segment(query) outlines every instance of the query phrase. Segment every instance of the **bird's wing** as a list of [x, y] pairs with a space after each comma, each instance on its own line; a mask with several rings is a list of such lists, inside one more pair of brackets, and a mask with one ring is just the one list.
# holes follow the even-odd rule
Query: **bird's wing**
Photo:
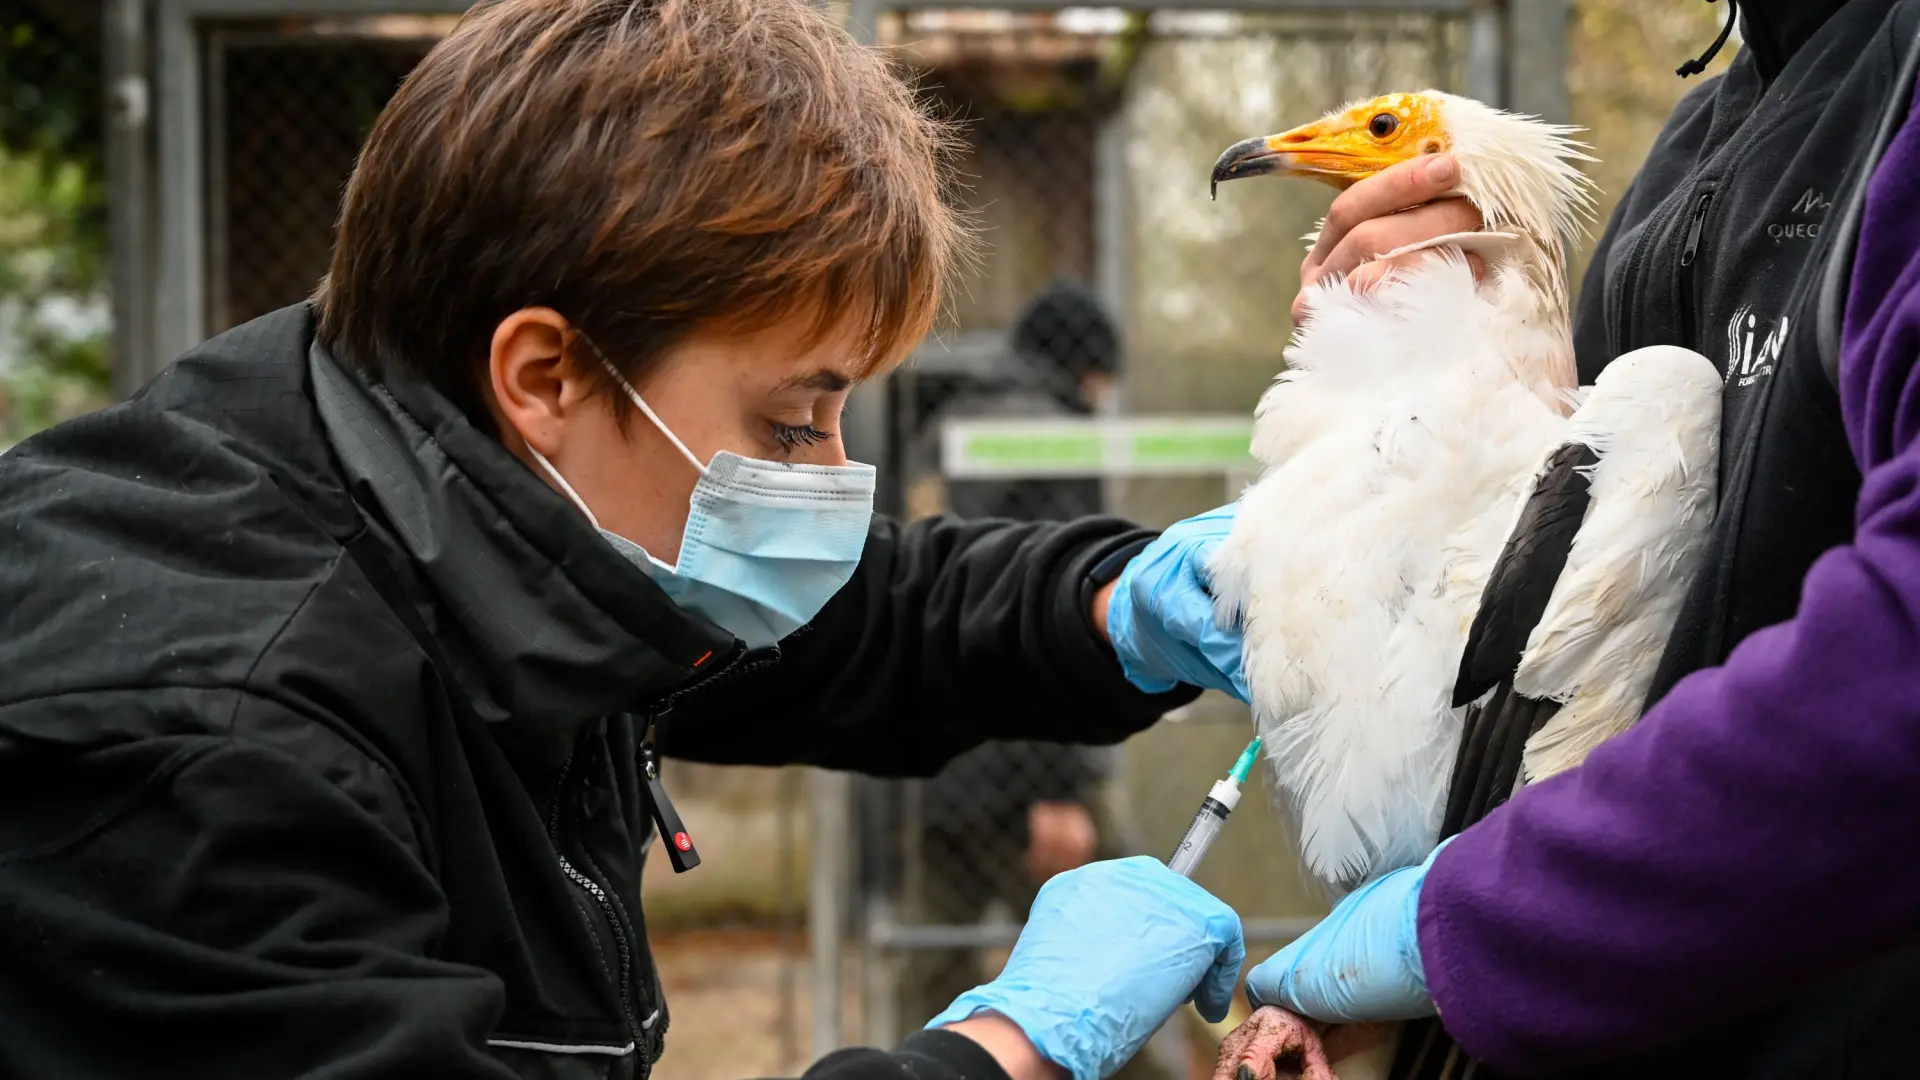
[[1469, 825], [1506, 799], [1523, 777], [1528, 783], [1569, 767], [1635, 720], [1701, 551], [1714, 510], [1720, 378], [1706, 358], [1684, 349], [1657, 346], [1619, 358], [1586, 395], [1568, 430], [1568, 441], [1549, 457], [1484, 588], [1455, 682], [1454, 707], [1478, 702], [1469, 710], [1443, 819], [1443, 837]]
[[1516, 692], [1512, 682], [1531, 634], [1547, 608], [1590, 504], [1590, 470], [1598, 458], [1587, 444], [1566, 443], [1549, 456], [1484, 587], [1455, 681], [1453, 707], [1469, 705], [1443, 812], [1440, 836], [1443, 840], [1480, 819], [1511, 796], [1520, 778], [1524, 746], [1560, 709], [1557, 700], [1528, 697]]
[[1453, 704], [1455, 708], [1477, 701], [1515, 673], [1529, 638], [1544, 613], [1565, 565], [1590, 503], [1590, 468], [1599, 460], [1592, 449], [1582, 443], [1568, 443], [1549, 456], [1497, 562], [1490, 573], [1463, 653], [1454, 689]]
[[1480, 820], [1510, 797], [1520, 785], [1525, 749], [1532, 736], [1546, 727], [1561, 708], [1556, 700], [1528, 698], [1514, 691], [1511, 681], [1503, 681], [1487, 701], [1468, 708], [1438, 836], [1444, 840]]
[[1529, 783], [1577, 764], [1596, 746], [1630, 726], [1638, 718], [1681, 603], [1701, 558], [1716, 502], [1721, 378], [1709, 360], [1689, 350], [1666, 346], [1629, 353], [1607, 368], [1570, 424], [1571, 436], [1597, 448], [1601, 460], [1592, 471], [1591, 504], [1550, 600], [1530, 634], [1512, 683], [1519, 694], [1563, 702], [1564, 708], [1528, 742], [1523, 763]]

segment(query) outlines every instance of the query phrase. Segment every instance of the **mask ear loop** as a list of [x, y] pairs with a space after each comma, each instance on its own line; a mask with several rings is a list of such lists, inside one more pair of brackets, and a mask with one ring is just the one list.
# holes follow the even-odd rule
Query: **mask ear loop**
[[596, 530], [601, 528], [596, 517], [576, 491], [543, 454], [528, 444], [527, 449], [536, 462], [546, 474], [578, 508], [586, 517]]
[[695, 469], [700, 475], [705, 476], [709, 470], [660, 418], [591, 338], [575, 326], [574, 332], [594, 353], [608, 373], [660, 433], [664, 435]]

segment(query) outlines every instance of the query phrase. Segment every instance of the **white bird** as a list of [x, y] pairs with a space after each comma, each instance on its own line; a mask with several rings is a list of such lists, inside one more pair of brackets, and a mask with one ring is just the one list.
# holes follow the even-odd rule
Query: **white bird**
[[[1441, 839], [1495, 808], [1520, 784], [1562, 771], [1637, 719], [1715, 509], [1721, 376], [1702, 355], [1662, 346], [1619, 357], [1590, 388], [1576, 389], [1564, 249], [1582, 230], [1593, 203], [1573, 131], [1437, 91], [1376, 97], [1289, 132], [1235, 144], [1215, 164], [1214, 181], [1270, 173], [1313, 176], [1343, 187], [1417, 154], [1450, 152], [1458, 164], [1457, 194], [1479, 208], [1487, 227], [1382, 255], [1425, 253], [1363, 295], [1339, 280], [1314, 285], [1281, 374], [1257, 407], [1253, 449], [1264, 470], [1243, 495], [1237, 523], [1210, 566], [1220, 617], [1244, 626], [1246, 675], [1277, 801], [1307, 872], [1335, 895], [1426, 857]], [[1444, 1076], [1403, 1056], [1395, 1075]], [[1385, 1059], [1341, 1071], [1346, 1080], [1381, 1069]], [[1488, 273], [1476, 282], [1465, 253], [1485, 258]], [[1435, 1068], [1459, 1054], [1425, 1054]]]

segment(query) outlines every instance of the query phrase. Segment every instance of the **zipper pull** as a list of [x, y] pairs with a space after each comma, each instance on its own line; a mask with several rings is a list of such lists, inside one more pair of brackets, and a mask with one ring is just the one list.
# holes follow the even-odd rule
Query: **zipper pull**
[[642, 754], [651, 754], [656, 740], [658, 721], [673, 710], [673, 697], [670, 696], [649, 706], [645, 716], [645, 724], [640, 742]]
[[1688, 267], [1694, 262], [1700, 243], [1704, 220], [1713, 201], [1713, 194], [1709, 192], [1700, 196], [1687, 233], [1680, 262], [1680, 267]]
[[650, 798], [652, 816], [675, 872], [683, 873], [700, 865], [701, 858], [679, 815], [673, 806], [660, 778], [656, 754], [650, 742], [641, 748], [640, 755]]

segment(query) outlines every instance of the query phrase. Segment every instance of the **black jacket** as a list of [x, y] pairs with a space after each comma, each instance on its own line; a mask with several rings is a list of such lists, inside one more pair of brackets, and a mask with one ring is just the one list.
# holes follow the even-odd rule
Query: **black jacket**
[[[780, 650], [742, 657], [730, 636], [679, 609], [599, 538], [575, 510], [429, 389], [390, 372], [376, 383], [347, 373], [312, 345], [313, 319], [303, 306], [267, 316], [194, 350], [127, 403], [48, 431], [0, 459], [0, 1070], [7, 1078], [328, 1076], [641, 1077], [659, 1055], [669, 1020], [646, 941], [637, 885], [654, 824], [644, 765], [650, 733], [664, 753], [713, 762], [790, 763], [924, 775], [983, 738], [1024, 736], [1113, 743], [1192, 694], [1146, 698], [1128, 686], [1086, 614], [1099, 565], [1143, 542], [1143, 533], [1111, 520], [1045, 525], [875, 522], [858, 575], [806, 632]], [[999, 1071], [966, 1039], [919, 1035], [898, 1053], [850, 1052], [815, 1065], [816, 1080], [991, 1077]]]
[[[1838, 218], [1870, 170], [1880, 116], [1915, 91], [1901, 64], [1920, 41], [1920, 4], [1912, 0], [1746, 0], [1741, 6], [1746, 47], [1724, 76], [1693, 90], [1677, 108], [1604, 233], [1581, 296], [1574, 332], [1584, 379], [1620, 353], [1650, 344], [1674, 343], [1702, 351], [1725, 374], [1720, 507], [1707, 560], [1688, 596], [1652, 693], [1655, 701], [1690, 671], [1721, 663], [1747, 634], [1793, 615], [1806, 571], [1823, 551], [1851, 538], [1860, 478], [1842, 428], [1837, 392], [1828, 371], [1838, 300], [1822, 284], [1850, 255], [1835, 256]], [[1920, 957], [1905, 954], [1780, 1006], [1699, 1033], [1678, 1044], [1592, 1071], [1608, 1080], [1711, 1076], [1742, 1080], [1830, 1077], [1908, 1078], [1920, 1074], [1920, 1029], [1911, 1016], [1920, 995]]]

